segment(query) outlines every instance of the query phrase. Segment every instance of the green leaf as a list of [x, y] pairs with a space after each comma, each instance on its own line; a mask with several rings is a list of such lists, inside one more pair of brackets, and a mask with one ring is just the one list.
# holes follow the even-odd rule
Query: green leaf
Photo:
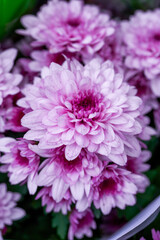
[[100, 210], [95, 208], [93, 204], [92, 207], [92, 208], [95, 218], [99, 219], [102, 215], [101, 211]]
[[150, 180], [152, 184], [154, 184], [156, 186], [160, 189], [160, 176], [159, 178], [160, 174], [160, 166], [156, 168], [148, 171], [146, 174]]
[[154, 151], [157, 146], [159, 142], [159, 139], [155, 136], [153, 136], [150, 141], [146, 142], [148, 149], [149, 150], [152, 152], [154, 152]]
[[12, 29], [15, 24], [19, 19], [22, 15], [34, 6], [36, 2], [36, 0], [0, 0], [0, 39], [1, 39]]
[[69, 220], [67, 215], [63, 215], [62, 213], [54, 213], [53, 216], [52, 223], [52, 227], [57, 229], [57, 234], [61, 239], [65, 239], [66, 237], [67, 232], [69, 223]]

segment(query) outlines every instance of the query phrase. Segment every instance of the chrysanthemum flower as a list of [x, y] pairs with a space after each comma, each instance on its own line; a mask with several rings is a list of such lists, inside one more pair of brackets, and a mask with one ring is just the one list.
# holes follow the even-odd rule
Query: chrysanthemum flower
[[127, 69], [125, 72], [125, 80], [131, 85], [136, 87], [137, 91], [137, 96], [139, 96], [143, 101], [143, 112], [147, 113], [151, 111], [152, 109], [156, 109], [158, 106], [157, 98], [156, 97], [151, 88], [150, 80], [146, 77], [143, 71], [142, 71]]
[[20, 33], [31, 36], [34, 40], [34, 46], [38, 46], [43, 45], [47, 46], [52, 53], [56, 53], [65, 51], [72, 52], [78, 52], [84, 54], [91, 55], [102, 47], [104, 43], [104, 39], [109, 36], [114, 32], [114, 29], [107, 13], [100, 13], [100, 12], [97, 6], [84, 5], [82, 1], [73, 0], [68, 3], [64, 1], [53, 0], [49, 1], [47, 5], [44, 5], [38, 13], [36, 17], [31, 15], [25, 16], [22, 19], [22, 23], [27, 30], [19, 30]]
[[[122, 33], [120, 29], [120, 24], [115, 21], [114, 22], [112, 21], [114, 25], [115, 29], [115, 32], [110, 36], [106, 38], [103, 46], [95, 55], [95, 57], [99, 57], [103, 59], [103, 61], [109, 60], [113, 62], [114, 64], [115, 70], [117, 70], [119, 72], [123, 72], [124, 70], [124, 66], [123, 59], [125, 55], [125, 48], [122, 43]], [[87, 56], [85, 56], [86, 58], [84, 59], [86, 63], [87, 57]]]
[[37, 188], [36, 179], [40, 160], [39, 156], [35, 154], [32, 150], [29, 149], [29, 144], [33, 143], [32, 142], [22, 139], [17, 140], [10, 138], [1, 138], [0, 141], [0, 151], [4, 152], [5, 154], [1, 157], [0, 158], [0, 163], [4, 164], [4, 165], [0, 167], [0, 171], [3, 172], [8, 172], [11, 184], [17, 184], [22, 182], [23, 183], [27, 182], [28, 187], [30, 194], [34, 194], [35, 193]]
[[38, 176], [37, 181], [38, 186], [52, 186], [51, 192], [51, 196], [56, 202], [60, 202], [64, 198], [67, 191], [69, 190], [71, 193], [71, 198], [77, 200], [81, 200], [84, 194], [89, 195], [90, 189], [92, 185], [92, 178], [98, 176], [101, 172], [103, 168], [102, 162], [94, 153], [90, 153], [86, 151], [81, 151], [80, 155], [73, 161], [68, 161], [65, 157], [64, 149], [65, 148], [61, 147], [56, 149], [52, 152], [52, 157], [44, 161], [40, 167], [41, 170]]
[[19, 88], [18, 86], [19, 84], [22, 80], [22, 76], [19, 74], [10, 73], [10, 72], [12, 68], [17, 54], [17, 50], [11, 48], [0, 53], [0, 104], [2, 104], [3, 100], [3, 98], [7, 97], [9, 95], [13, 95], [19, 92]]
[[121, 209], [124, 209], [127, 205], [131, 206], [135, 204], [136, 201], [135, 196], [136, 192], [137, 194], [137, 187], [133, 181], [131, 172], [121, 168], [114, 164], [112, 165], [107, 165], [105, 169], [102, 173], [102, 174], [93, 180], [93, 200], [95, 207], [99, 209], [100, 208], [103, 214], [109, 214], [112, 209], [112, 208], [117, 207]]
[[21, 197], [19, 193], [15, 193], [7, 191], [7, 188], [5, 183], [1, 183], [3, 184], [0, 184], [0, 234], [6, 225], [11, 225], [14, 220], [18, 220], [24, 217], [25, 216], [25, 212], [23, 209], [16, 207], [17, 201], [19, 201], [20, 197]]
[[46, 211], [47, 213], [52, 211], [57, 212], [62, 211], [63, 214], [67, 214], [67, 212], [71, 210], [71, 204], [75, 201], [73, 200], [71, 194], [69, 190], [65, 193], [64, 197], [61, 201], [57, 202], [53, 199], [52, 194], [52, 188], [50, 187], [43, 187], [39, 192], [36, 197], [36, 199], [42, 198], [42, 206], [45, 206], [46, 204]]
[[132, 175], [132, 179], [134, 183], [137, 187], [138, 188], [138, 192], [144, 192], [146, 188], [147, 187], [148, 187], [150, 183], [149, 180], [146, 175], [142, 174], [145, 172], [150, 169], [150, 165], [146, 163], [151, 157], [151, 152], [144, 150], [144, 152], [143, 150], [138, 158], [133, 158], [129, 157], [126, 164], [125, 168], [133, 173]]
[[34, 78], [36, 75], [35, 70], [34, 72], [31, 68], [30, 70], [30, 63], [32, 62], [30, 58], [19, 58], [14, 67], [14, 73], [17, 73], [23, 75], [23, 81], [21, 85], [21, 89], [23, 89], [24, 86], [28, 83], [32, 83]]
[[[61, 65], [65, 60], [65, 59], [64, 55], [67, 56], [69, 58], [73, 57], [71, 53], [66, 53], [65, 52], [63, 56], [61, 53], [53, 54], [52, 55], [49, 51], [45, 50], [36, 50], [38, 51], [33, 51], [31, 54], [33, 61], [30, 62], [29, 65], [30, 70], [34, 72], [40, 72], [43, 67], [45, 66], [49, 67], [51, 63], [52, 62], [53, 62], [57, 63]], [[74, 56], [75, 58], [75, 55]]]
[[141, 12], [143, 11], [137, 11], [135, 15], [130, 18], [130, 21], [124, 21], [122, 24], [122, 30], [124, 38], [124, 42], [127, 48], [127, 54], [125, 62], [126, 66], [133, 69], [144, 70], [145, 75], [150, 79], [151, 79], [150, 84], [153, 92], [156, 96], [160, 96], [160, 76], [156, 76], [160, 74], [160, 10], [158, 9], [154, 11]]
[[12, 96], [11, 95], [5, 98], [1, 106], [0, 107], [0, 132], [4, 132], [8, 130], [10, 130], [16, 132], [25, 132], [27, 129], [22, 126], [21, 123], [21, 119], [24, 115], [23, 111], [24, 109], [20, 107], [19, 107], [15, 104], [18, 98], [20, 98], [19, 94]]
[[39, 141], [38, 148], [45, 149], [52, 149], [60, 146], [65, 145], [65, 156], [67, 160], [74, 160], [80, 153], [82, 148], [86, 148], [90, 152], [94, 152], [108, 156], [109, 159], [117, 164], [124, 165], [127, 160], [127, 156], [138, 157], [140, 153], [141, 149], [137, 136], [142, 130], [142, 126], [139, 122], [141, 99], [135, 95], [136, 91], [134, 87], [130, 87], [128, 84], [123, 82], [123, 78], [121, 74], [116, 74], [110, 61], [100, 63], [97, 59], [93, 59], [90, 63], [83, 67], [78, 61], [67, 61], [61, 66], [52, 62], [49, 68], [45, 67], [42, 71], [41, 78], [35, 78], [34, 85], [27, 85], [23, 92], [26, 98], [19, 100], [19, 105], [30, 110], [22, 119], [22, 126], [26, 127], [30, 129], [24, 136], [26, 139]]
[[79, 239], [82, 239], [83, 237], [84, 236], [91, 237], [93, 236], [92, 229], [96, 229], [96, 224], [94, 220], [94, 216], [91, 210], [89, 209], [83, 212], [78, 212], [78, 211], [74, 209], [71, 213], [70, 216], [70, 225], [68, 233], [68, 238], [69, 240], [73, 240], [74, 238], [74, 236]]

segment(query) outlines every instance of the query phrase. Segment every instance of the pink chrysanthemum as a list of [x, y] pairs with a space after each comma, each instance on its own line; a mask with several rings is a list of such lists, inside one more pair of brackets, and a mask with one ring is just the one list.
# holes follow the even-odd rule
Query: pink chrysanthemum
[[150, 84], [153, 92], [156, 96], [160, 96], [160, 76], [156, 76], [160, 74], [160, 23], [160, 10], [159, 10], [145, 12], [139, 11], [133, 16], [130, 19], [130, 21], [124, 21], [122, 24], [122, 30], [124, 38], [124, 42], [127, 48], [127, 56], [125, 60], [125, 63], [128, 68], [137, 69], [144, 72], [149, 79], [151, 79]]
[[136, 186], [137, 186], [138, 190], [138, 192], [144, 192], [146, 188], [147, 187], [148, 187], [150, 183], [149, 180], [143, 173], [150, 169], [150, 165], [146, 163], [151, 157], [151, 153], [149, 151], [145, 150], [144, 151], [143, 150], [138, 158], [133, 158], [129, 157], [126, 164], [125, 168], [133, 173], [132, 176], [133, 181]]
[[42, 188], [38, 194], [37, 193], [36, 199], [42, 198], [42, 206], [45, 206], [46, 204], [46, 211], [47, 213], [52, 211], [57, 212], [62, 211], [63, 214], [67, 214], [67, 212], [71, 210], [71, 205], [74, 200], [72, 198], [69, 190], [65, 193], [64, 197], [61, 201], [57, 202], [53, 199], [52, 194], [52, 188], [50, 187], [46, 187]]
[[37, 17], [30, 15], [22, 17], [22, 23], [27, 29], [18, 31], [24, 35], [28, 35], [35, 39], [34, 46], [44, 45], [49, 48], [50, 52], [55, 53], [66, 51], [71, 52], [79, 52], [83, 54], [91, 55], [102, 47], [104, 43], [104, 39], [109, 36], [114, 32], [114, 28], [111, 23], [108, 15], [100, 12], [97, 6], [83, 5], [83, 1], [72, 0], [68, 3], [63, 1], [53, 0], [48, 2], [48, 4], [43, 6], [37, 15]]
[[18, 86], [21, 81], [22, 81], [22, 77], [20, 74], [16, 74], [10, 73], [10, 72], [12, 68], [17, 54], [17, 50], [15, 49], [9, 49], [0, 53], [0, 104], [2, 104], [3, 100], [3, 98], [7, 97], [9, 95], [13, 95], [19, 92], [19, 88]]
[[73, 57], [72, 56], [72, 54], [66, 53], [65, 52], [63, 56], [61, 53], [53, 54], [52, 55], [49, 51], [45, 50], [36, 50], [38, 51], [33, 51], [31, 54], [31, 56], [33, 60], [29, 64], [29, 68], [34, 72], [40, 72], [43, 67], [45, 66], [49, 67], [52, 61], [53, 62], [57, 63], [61, 65], [65, 60], [65, 59], [64, 55], [69, 58]]
[[[138, 134], [138, 136], [141, 140], [145, 141], [149, 141], [151, 138], [151, 136], [156, 135], [156, 133], [155, 129], [150, 126], [149, 127], [150, 122], [150, 118], [148, 116], [142, 115], [139, 118], [139, 122], [142, 126], [142, 130], [140, 134]], [[144, 113], [144, 110], [145, 112], [147, 108], [143, 107], [143, 105], [141, 106], [144, 108], [141, 108], [142, 113]], [[145, 146], [144, 148], [146, 148], [146, 147], [144, 143], [143, 144], [141, 144]]]
[[21, 85], [21, 89], [23, 89], [24, 86], [28, 83], [32, 83], [34, 78], [36, 75], [35, 71], [32, 71], [31, 67], [30, 69], [30, 63], [32, 62], [31, 59], [27, 58], [20, 58], [16, 63], [16, 65], [14, 67], [14, 73], [17, 73], [23, 75], [23, 81]]
[[158, 105], [156, 96], [153, 93], [151, 88], [150, 81], [145, 75], [143, 71], [131, 70], [127, 69], [125, 73], [125, 80], [131, 85], [136, 87], [137, 91], [137, 96], [139, 96], [143, 101], [143, 108], [146, 108], [142, 110], [146, 113], [150, 112], [152, 109], [156, 109]]
[[128, 205], [132, 206], [136, 203], [135, 195], [137, 192], [137, 188], [132, 178], [132, 173], [124, 169], [117, 167], [118, 166], [114, 164], [112, 165], [107, 165], [105, 169], [102, 173], [101, 175], [94, 179], [93, 186], [93, 200], [95, 207], [99, 209], [100, 208], [104, 215], [105, 214], [109, 214], [112, 209], [112, 208], [117, 207], [121, 209], [123, 209]]
[[[96, 57], [100, 57], [104, 60], [103, 61], [109, 60], [113, 62], [114, 64], [115, 69], [119, 72], [123, 72], [124, 69], [123, 62], [124, 53], [125, 49], [122, 43], [122, 33], [120, 30], [120, 26], [117, 22], [113, 22], [115, 29], [115, 33], [105, 39], [105, 42], [103, 46], [98, 53], [95, 54]], [[87, 56], [86, 57], [87, 59]]]
[[17, 95], [5, 97], [3, 102], [1, 106], [0, 107], [0, 132], [4, 132], [8, 130], [10, 130], [16, 132], [24, 132], [28, 130], [22, 126], [21, 123], [21, 119], [24, 115], [23, 110], [24, 112], [24, 109], [20, 107], [16, 106], [15, 102], [20, 98], [19, 94]]
[[38, 186], [52, 186], [51, 192], [51, 196], [56, 202], [60, 202], [64, 198], [67, 191], [69, 190], [71, 193], [71, 197], [76, 200], [81, 200], [85, 193], [88, 197], [92, 183], [92, 178], [98, 176], [101, 172], [103, 168], [102, 161], [99, 160], [96, 154], [87, 152], [83, 150], [77, 158], [73, 161], [68, 161], [65, 157], [64, 148], [60, 147], [52, 151], [52, 157], [44, 161], [40, 167], [41, 170], [38, 176], [37, 181]]
[[7, 191], [7, 188], [5, 183], [1, 183], [3, 184], [0, 184], [0, 234], [6, 225], [11, 225], [14, 220], [18, 220], [24, 217], [25, 216], [25, 212], [23, 209], [16, 207], [17, 201], [19, 201], [20, 197], [21, 197], [19, 193], [14, 193]]
[[96, 229], [96, 224], [94, 220], [94, 216], [91, 210], [89, 209], [83, 212], [78, 212], [78, 211], [74, 209], [70, 215], [70, 225], [68, 234], [68, 238], [69, 240], [73, 240], [74, 238], [74, 236], [79, 239], [82, 239], [83, 237], [84, 236], [91, 237], [93, 236], [92, 229]]
[[19, 139], [17, 142], [15, 139], [9, 138], [1, 138], [0, 141], [0, 151], [4, 152], [5, 154], [1, 157], [0, 158], [0, 163], [4, 164], [4, 165], [0, 167], [1, 172], [8, 172], [9, 176], [9, 181], [10, 179], [11, 184], [15, 184], [27, 182], [28, 187], [30, 194], [34, 194], [35, 193], [37, 188], [36, 179], [40, 160], [39, 156], [35, 154], [32, 150], [29, 149], [29, 144], [33, 143], [31, 142], [23, 139]]
[[19, 105], [32, 110], [22, 118], [22, 126], [26, 127], [30, 129], [25, 135], [25, 139], [39, 141], [38, 148], [45, 149], [52, 149], [60, 146], [65, 145], [65, 155], [67, 160], [74, 160], [80, 153], [82, 148], [87, 148], [89, 152], [96, 152], [102, 155], [106, 155], [112, 161], [123, 166], [127, 160], [127, 156], [138, 157], [140, 153], [141, 149], [137, 136], [142, 130], [142, 126], [139, 122], [141, 99], [135, 95], [137, 90], [123, 82], [123, 78], [121, 74], [116, 74], [110, 61], [102, 63], [95, 59], [83, 67], [78, 61], [67, 61], [61, 66], [52, 62], [49, 68], [43, 68], [41, 78], [35, 78], [34, 85], [27, 85], [23, 92], [26, 98], [19, 100]]

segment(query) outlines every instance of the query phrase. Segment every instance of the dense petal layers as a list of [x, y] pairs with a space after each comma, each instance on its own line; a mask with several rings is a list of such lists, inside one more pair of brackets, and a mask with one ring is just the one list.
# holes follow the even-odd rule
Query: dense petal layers
[[94, 59], [83, 67], [78, 61], [67, 61], [61, 66], [55, 63], [51, 63], [50, 67], [43, 68], [41, 78], [35, 78], [33, 85], [27, 85], [23, 92], [26, 97], [19, 100], [19, 105], [24, 108], [28, 108], [29, 112], [22, 119], [22, 126], [26, 127], [30, 129], [25, 135], [25, 139], [39, 141], [38, 148], [45, 149], [51, 149], [65, 145], [65, 155], [68, 160], [74, 160], [80, 153], [82, 148], [86, 148], [91, 152], [96, 152], [107, 157], [112, 161], [120, 165], [125, 165], [127, 159], [127, 155], [134, 157], [138, 157], [141, 149], [137, 135], [142, 132], [142, 124], [139, 119], [141, 115], [141, 99], [135, 95], [136, 90], [123, 81], [122, 75], [115, 73], [112, 63], [108, 61], [103, 63], [99, 59]]
[[128, 205], [132, 206], [136, 203], [135, 195], [137, 192], [137, 187], [135, 183], [133, 182], [132, 177], [132, 173], [124, 169], [120, 168], [113, 164], [114, 165], [108, 165], [104, 170], [101, 175], [96, 178], [95, 178], [93, 186], [93, 201], [96, 208], [100, 208], [103, 213], [104, 214], [108, 214], [111, 212], [112, 208], [117, 207], [121, 209], [123, 209]]
[[71, 52], [76, 52], [80, 53], [84, 55], [92, 55], [100, 49], [104, 45], [104, 41], [106, 37], [112, 35], [114, 31], [114, 26], [110, 20], [108, 14], [101, 13], [97, 6], [84, 5], [82, 1], [73, 0], [68, 3], [64, 1], [53, 0], [48, 2], [48, 4], [44, 5], [38, 13], [36, 17], [31, 15], [25, 16], [22, 19], [22, 23], [26, 29], [24, 30], [19, 30], [20, 33], [31, 36], [35, 41], [32, 43], [36, 46], [43, 45], [47, 46], [52, 53], [56, 53], [66, 51]]
[[131, 17], [129, 21], [122, 22], [122, 28], [124, 44], [126, 45], [126, 49], [125, 65], [129, 68], [135, 69], [140, 71], [144, 71], [147, 78], [150, 79], [150, 86], [155, 96], [160, 96], [160, 76], [159, 78], [160, 70], [160, 28], [158, 23], [160, 23], [160, 9], [155, 9], [157, 10], [144, 12], [138, 10], [135, 15]]
[[63, 214], [67, 214], [67, 212], [71, 210], [71, 207], [72, 201], [74, 202], [69, 191], [66, 192], [63, 199], [61, 201], [57, 202], [53, 199], [52, 194], [52, 188], [50, 187], [45, 187], [40, 190], [41, 191], [37, 194], [36, 199], [42, 198], [42, 206], [45, 206], [46, 204], [46, 211], [47, 213], [52, 211], [57, 212], [62, 211]]
[[28, 187], [30, 194], [34, 194], [36, 192], [37, 188], [36, 178], [40, 161], [40, 157], [33, 152], [33, 151], [29, 149], [29, 144], [33, 143], [32, 142], [22, 139], [17, 140], [10, 138], [1, 138], [0, 141], [0, 151], [4, 152], [5, 154], [1, 157], [0, 158], [0, 162], [4, 165], [0, 167], [0, 171], [3, 172], [8, 172], [11, 184], [15, 184], [27, 182]]
[[70, 192], [71, 199], [74, 199], [74, 201], [82, 199], [84, 195], [89, 195], [90, 190], [92, 185], [92, 178], [98, 176], [101, 172], [103, 168], [103, 163], [94, 153], [90, 153], [86, 151], [82, 151], [80, 155], [73, 161], [68, 161], [65, 157], [65, 149], [61, 147], [56, 149], [51, 153], [52, 157], [46, 160], [42, 164], [40, 167], [41, 170], [38, 176], [37, 180], [37, 184], [44, 187], [46, 186], [51, 188], [51, 192], [50, 194], [57, 203], [62, 201], [65, 197], [67, 192]]

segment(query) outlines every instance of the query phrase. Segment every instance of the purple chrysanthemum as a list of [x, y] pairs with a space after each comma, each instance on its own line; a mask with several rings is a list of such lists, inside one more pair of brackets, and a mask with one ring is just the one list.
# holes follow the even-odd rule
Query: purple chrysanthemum
[[19, 92], [19, 88], [18, 86], [21, 81], [22, 81], [22, 77], [20, 74], [10, 73], [10, 72], [12, 68], [17, 54], [17, 50], [12, 48], [10, 49], [8, 49], [0, 53], [0, 105], [2, 104], [3, 100], [3, 98], [7, 97], [9, 95], [13, 95]]
[[138, 158], [133, 158], [129, 157], [127, 163], [125, 167], [126, 169], [132, 172], [132, 179], [133, 183], [137, 186], [138, 192], [144, 192], [146, 188], [147, 187], [148, 187], [150, 183], [148, 178], [143, 173], [150, 169], [150, 165], [146, 163], [151, 157], [151, 152], [144, 150], [144, 152], [143, 150]]
[[[29, 63], [29, 68], [34, 72], [40, 72], [43, 67], [45, 66], [49, 67], [51, 63], [52, 62], [53, 62], [57, 63], [61, 65], [65, 60], [65, 57], [72, 58], [73, 53], [67, 53], [67, 52], [62, 55], [61, 53], [53, 54], [46, 50], [36, 50], [38, 51], [34, 51], [31, 53], [31, 57], [34, 60]], [[76, 57], [74, 54], [74, 58]]]
[[140, 71], [128, 69], [125, 72], [125, 80], [131, 85], [136, 87], [137, 91], [137, 96], [139, 96], [143, 101], [143, 112], [147, 113], [151, 111], [152, 109], [156, 109], [158, 106], [157, 98], [153, 92], [151, 88], [150, 80], [146, 77], [143, 71]]
[[45, 206], [46, 204], [46, 211], [47, 213], [52, 211], [57, 212], [62, 211], [63, 214], [67, 214], [67, 212], [71, 210], [71, 205], [73, 201], [74, 203], [74, 198], [73, 200], [69, 190], [67, 191], [66, 192], [61, 200], [58, 202], [55, 201], [52, 196], [52, 187], [45, 187], [41, 189], [37, 195], [36, 198], [37, 199], [41, 198], [42, 200], [42, 206]]
[[[116, 22], [113, 22], [115, 28], [115, 32], [110, 36], [105, 39], [105, 42], [103, 46], [95, 55], [97, 57], [99, 57], [103, 59], [103, 61], [109, 60], [113, 62], [114, 64], [115, 70], [117, 70], [119, 72], [123, 72], [124, 68], [123, 63], [123, 59], [125, 52], [125, 48], [122, 43], [122, 33], [120, 28], [120, 24], [115, 21]], [[86, 57], [87, 59], [87, 56]]]
[[55, 53], [66, 51], [71, 52], [78, 52], [87, 55], [92, 55], [102, 47], [104, 43], [105, 38], [113, 33], [114, 29], [107, 13], [100, 13], [100, 12], [97, 6], [84, 5], [82, 1], [73, 0], [68, 3], [64, 1], [53, 0], [48, 2], [48, 4], [43, 6], [39, 12], [38, 11], [37, 17], [30, 15], [22, 17], [22, 23], [26, 28], [26, 30], [19, 30], [20, 33], [31, 36], [34, 40], [34, 46], [44, 45], [49, 48], [50, 52]]
[[1, 232], [4, 228], [7, 225], [11, 225], [14, 220], [18, 220], [24, 217], [25, 216], [25, 212], [23, 209], [16, 207], [16, 202], [19, 201], [20, 197], [21, 197], [19, 193], [15, 193], [7, 191], [7, 188], [5, 183], [1, 183], [0, 186], [0, 235], [1, 233]]
[[92, 183], [92, 178], [98, 176], [101, 172], [103, 168], [102, 162], [94, 153], [90, 153], [83, 150], [77, 158], [72, 161], [68, 161], [65, 157], [64, 148], [60, 147], [52, 151], [52, 157], [44, 161], [40, 167], [41, 170], [38, 176], [37, 181], [38, 186], [44, 186], [51, 187], [51, 192], [50, 194], [55, 201], [59, 202], [63, 200], [68, 190], [71, 192], [71, 199], [77, 200], [81, 200], [85, 193], [88, 197]]
[[99, 209], [100, 208], [104, 215], [105, 214], [109, 214], [112, 209], [112, 208], [117, 207], [121, 209], [124, 209], [127, 205], [131, 206], [135, 204], [136, 200], [135, 195], [137, 192], [137, 187], [132, 178], [132, 174], [131, 172], [117, 166], [118, 165], [112, 164], [114, 165], [107, 165], [105, 169], [103, 170], [102, 174], [93, 180], [93, 200], [95, 207]]
[[4, 165], [0, 167], [0, 171], [3, 172], [8, 172], [11, 184], [15, 184], [27, 182], [28, 188], [30, 193], [33, 194], [36, 192], [37, 187], [36, 180], [38, 168], [39, 167], [40, 157], [31, 150], [29, 149], [29, 145], [33, 142], [22, 139], [17, 140], [10, 138], [1, 138], [0, 141], [0, 151], [4, 152], [5, 154], [1, 157], [0, 158], [0, 163], [4, 164]]
[[90, 152], [95, 152], [106, 156], [112, 161], [120, 165], [124, 165], [127, 160], [127, 156], [138, 157], [140, 153], [141, 149], [137, 136], [142, 132], [143, 125], [140, 121], [141, 112], [140, 107], [141, 103], [141, 99], [135, 95], [136, 91], [134, 87], [130, 87], [127, 83], [123, 82], [123, 78], [121, 74], [115, 74], [112, 63], [108, 61], [103, 63], [95, 59], [83, 67], [78, 61], [67, 61], [61, 66], [52, 62], [49, 68], [43, 68], [41, 78], [35, 78], [34, 85], [27, 85], [23, 92], [26, 97], [19, 101], [19, 105], [30, 110], [22, 119], [22, 126], [26, 127], [30, 129], [25, 135], [25, 139], [39, 141], [38, 148], [45, 149], [52, 149], [60, 146], [65, 145], [65, 153], [66, 159], [71, 160], [75, 159], [80, 153], [82, 148], [86, 148]]
[[5, 97], [3, 102], [1, 106], [0, 107], [0, 132], [4, 132], [8, 130], [10, 130], [16, 132], [24, 132], [28, 130], [22, 126], [21, 123], [21, 119], [24, 115], [23, 111], [24, 109], [20, 107], [18, 107], [15, 103], [20, 97], [18, 93], [17, 95]]
[[82, 239], [85, 234], [87, 237], [91, 237], [93, 236], [92, 229], [96, 229], [96, 224], [94, 220], [94, 216], [91, 210], [89, 209], [83, 212], [78, 212], [78, 211], [74, 209], [71, 213], [70, 216], [70, 225], [68, 234], [68, 238], [69, 240], [73, 240], [74, 238], [74, 236], [79, 239]]
[[137, 11], [135, 15], [130, 18], [130, 21], [126, 21], [122, 22], [122, 30], [124, 38], [124, 42], [126, 46], [127, 50], [126, 58], [125, 63], [128, 68], [136, 69], [144, 72], [146, 76], [150, 79], [150, 85], [153, 92], [156, 96], [160, 96], [160, 76], [159, 78], [160, 70], [160, 24], [159, 26], [160, 20], [160, 10], [156, 9], [155, 11], [146, 11], [148, 12]]

